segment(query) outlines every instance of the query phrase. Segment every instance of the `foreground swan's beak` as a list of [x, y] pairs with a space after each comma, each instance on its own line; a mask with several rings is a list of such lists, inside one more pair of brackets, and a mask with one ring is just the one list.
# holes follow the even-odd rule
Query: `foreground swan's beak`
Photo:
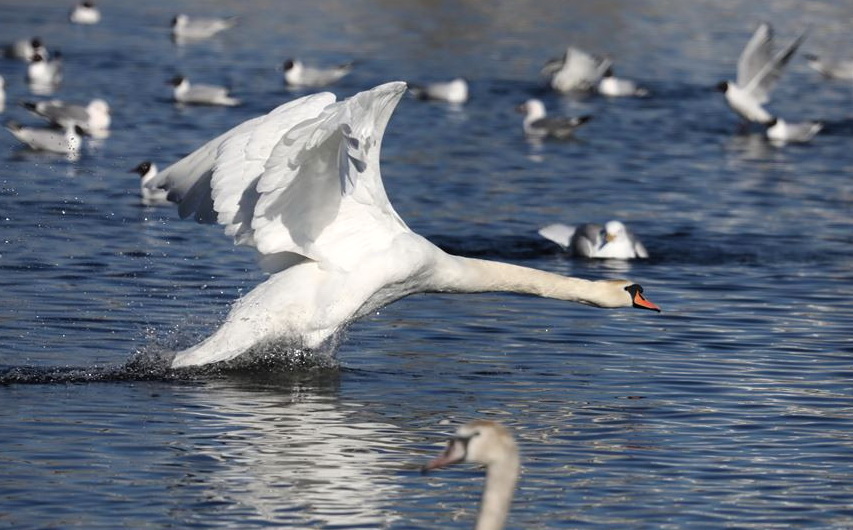
[[448, 466], [463, 461], [465, 458], [467, 450], [467, 439], [457, 438], [453, 438], [448, 441], [448, 445], [443, 453], [422, 467], [421, 472], [426, 473], [431, 470]]
[[637, 284], [632, 284], [624, 289], [628, 291], [632, 298], [633, 307], [643, 309], [653, 310], [658, 312], [662, 311], [659, 306], [650, 301], [643, 296], [643, 288]]

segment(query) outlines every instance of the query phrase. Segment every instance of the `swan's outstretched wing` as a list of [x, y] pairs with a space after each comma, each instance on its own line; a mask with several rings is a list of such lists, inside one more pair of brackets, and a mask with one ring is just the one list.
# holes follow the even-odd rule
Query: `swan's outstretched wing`
[[773, 49], [773, 30], [767, 23], [762, 23], [756, 30], [739, 58], [737, 74], [737, 84], [756, 98], [759, 103], [763, 104], [769, 101], [769, 95], [782, 73], [785, 66], [789, 61], [805, 37], [805, 33], [801, 34], [787, 46], [774, 54]]
[[395, 106], [406, 89], [405, 82], [385, 84], [337, 103], [333, 94], [323, 93], [305, 97], [281, 106], [264, 116], [250, 120], [225, 133], [160, 173], [151, 185], [169, 190], [169, 199], [178, 203], [181, 217], [192, 215], [201, 222], [223, 224], [236, 243], [254, 246], [261, 254], [263, 267], [272, 273], [305, 258], [327, 262], [330, 266], [343, 267], [370, 250], [372, 245], [386, 245], [392, 236], [408, 229], [392, 208], [385, 193], [379, 169], [379, 153], [382, 135]]

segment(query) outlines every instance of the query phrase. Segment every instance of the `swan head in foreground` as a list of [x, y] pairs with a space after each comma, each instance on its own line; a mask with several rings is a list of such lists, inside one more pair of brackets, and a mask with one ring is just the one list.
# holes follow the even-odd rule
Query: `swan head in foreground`
[[225, 321], [215, 333], [197, 345], [176, 354], [172, 367], [194, 366], [230, 360], [262, 344], [286, 340], [309, 350], [322, 347], [349, 323], [411, 294], [432, 292], [453, 293], [507, 292], [533, 295], [607, 308], [633, 307], [660, 310], [645, 298], [640, 287], [629, 280], [585, 280], [500, 262], [450, 255], [410, 229], [395, 211], [384, 190], [379, 165], [381, 141], [387, 124], [407, 85], [394, 81], [337, 102], [333, 93], [314, 94], [290, 102], [230, 130], [159, 173], [148, 186], [166, 190], [170, 201], [177, 202], [181, 217], [191, 216], [200, 222], [221, 224], [236, 243], [256, 248], [261, 266], [271, 276], [235, 303]]
[[481, 530], [493, 530], [503, 528], [508, 514], [520, 468], [520, 459], [517, 444], [507, 428], [496, 422], [484, 420], [475, 420], [460, 427], [448, 441], [445, 451], [422, 468], [423, 473], [436, 469], [463, 462], [479, 464], [486, 466], [486, 480], [480, 505], [480, 509], [476, 529]]

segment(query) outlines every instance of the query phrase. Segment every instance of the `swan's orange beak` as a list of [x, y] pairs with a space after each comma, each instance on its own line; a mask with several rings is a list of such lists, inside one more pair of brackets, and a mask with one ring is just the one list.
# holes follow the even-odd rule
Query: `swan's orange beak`
[[661, 312], [661, 308], [643, 296], [643, 288], [637, 284], [632, 284], [624, 289], [628, 291], [632, 298], [633, 307], [642, 309], [646, 309]]

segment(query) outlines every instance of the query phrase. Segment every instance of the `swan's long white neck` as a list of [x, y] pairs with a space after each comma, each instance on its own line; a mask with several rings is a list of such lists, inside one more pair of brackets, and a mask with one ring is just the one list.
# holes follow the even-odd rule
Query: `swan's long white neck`
[[504, 459], [488, 466], [485, 484], [480, 506], [480, 511], [475, 530], [498, 530], [503, 529], [507, 518], [520, 468], [518, 452], [506, 455]]
[[527, 267], [500, 262], [449, 255], [445, 255], [437, 267], [438, 274], [434, 275], [435, 291], [440, 292], [470, 293], [485, 292], [508, 292], [526, 294], [575, 302], [602, 307], [622, 307], [630, 304], [630, 299], [626, 293], [620, 289], [614, 289], [613, 280], [593, 281], [556, 274]]

